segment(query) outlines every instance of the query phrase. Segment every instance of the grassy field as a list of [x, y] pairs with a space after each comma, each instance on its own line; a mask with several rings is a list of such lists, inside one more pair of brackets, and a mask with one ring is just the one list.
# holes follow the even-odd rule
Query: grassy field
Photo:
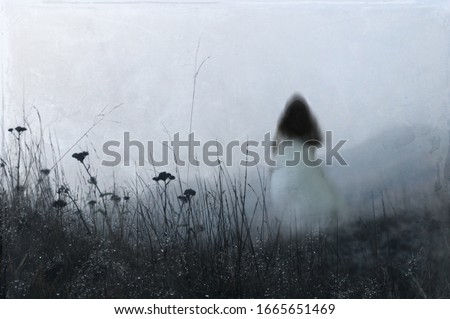
[[[245, 176], [237, 180], [220, 167], [213, 181], [197, 180], [195, 187], [185, 188], [177, 172], [159, 172], [152, 178], [136, 175], [132, 183], [117, 186], [112, 180], [106, 191], [89, 162], [89, 152], [71, 153], [74, 163], [79, 166], [82, 178], [77, 184], [65, 181], [63, 168], [59, 165], [48, 168], [41, 136], [35, 139], [29, 129], [19, 127], [11, 129], [12, 139], [1, 162], [0, 225], [1, 256], [0, 297], [5, 298], [450, 298], [450, 225], [448, 217], [450, 207], [418, 211], [399, 211], [395, 214], [387, 214], [383, 206], [363, 216], [370, 216], [325, 230], [300, 234], [280, 230], [269, 222], [271, 213], [266, 206], [264, 181], [259, 185], [250, 185]], [[54, 148], [51, 162], [57, 163], [60, 155]]]

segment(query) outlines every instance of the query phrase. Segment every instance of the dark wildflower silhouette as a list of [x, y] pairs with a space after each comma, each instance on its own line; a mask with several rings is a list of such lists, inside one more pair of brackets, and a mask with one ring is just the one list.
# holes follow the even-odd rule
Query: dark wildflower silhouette
[[88, 203], [89, 206], [93, 206], [98, 202], [95, 200], [90, 200]]
[[184, 195], [178, 196], [178, 199], [185, 203], [189, 202], [192, 197], [196, 195], [196, 191], [192, 189], [187, 189], [184, 191]]
[[158, 176], [153, 178], [153, 180], [157, 182], [162, 181], [164, 182], [174, 180], [175, 178], [176, 177], [171, 174], [166, 172], [160, 172]]
[[86, 151], [83, 151], [83, 152], [71, 154], [73, 155], [71, 156], [82, 163], [84, 163], [84, 159], [90, 154]]
[[27, 129], [25, 127], [17, 126], [15, 129], [19, 134], [25, 131], [27, 131]]
[[186, 203], [189, 201], [187, 197], [183, 195], [179, 195], [181, 196], [178, 196], [178, 198], [181, 202]]
[[47, 176], [50, 174], [50, 169], [41, 169], [40, 172], [42, 175]]
[[121, 197], [115, 194], [112, 194], [110, 198], [111, 200], [115, 202], [119, 202], [121, 199]]
[[[20, 126], [15, 127], [17, 128], [9, 128], [8, 131], [9, 132], [13, 134], [16, 138], [17, 139], [19, 139], [21, 135], [24, 131], [27, 131], [27, 128]], [[19, 134], [14, 134], [14, 132], [15, 131]]]
[[[27, 130], [25, 127], [17, 126], [15, 129], [11, 128], [7, 129], [14, 137], [17, 141], [18, 150], [17, 163], [16, 169], [17, 171], [16, 184], [15, 189], [20, 192], [22, 187], [20, 184], [20, 180], [21, 180], [20, 176], [21, 156], [22, 149], [21, 144], [21, 133]], [[17, 134], [14, 133], [14, 129], [17, 132]]]
[[58, 209], [65, 208], [63, 207], [67, 206], [67, 204], [64, 200], [60, 199], [57, 200], [53, 202], [53, 207], [57, 208]]
[[97, 185], [97, 178], [93, 176], [91, 176], [88, 180], [87, 182], [90, 184], [95, 185]]
[[130, 200], [130, 196], [127, 195], [122, 198], [126, 201]]
[[69, 188], [65, 186], [60, 186], [57, 191], [57, 194], [68, 194], [69, 192]]
[[167, 216], [167, 206], [168, 196], [167, 191], [168, 185], [171, 181], [175, 179], [175, 178], [176, 177], [169, 173], [165, 172], [161, 172], [158, 176], [153, 178], [155, 182], [159, 183], [159, 181], [163, 181], [164, 182], [164, 186], [158, 185], [162, 188], [163, 192], [163, 200], [164, 198], [163, 208], [165, 227], [168, 228], [169, 226], [169, 222]]
[[191, 197], [196, 195], [196, 191], [192, 189], [187, 189], [184, 191], [184, 195], [188, 197]]

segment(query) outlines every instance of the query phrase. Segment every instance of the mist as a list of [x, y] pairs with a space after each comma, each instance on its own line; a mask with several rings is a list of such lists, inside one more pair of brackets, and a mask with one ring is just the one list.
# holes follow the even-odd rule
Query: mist
[[[383, 242], [384, 218], [378, 226], [377, 218], [400, 215], [405, 212], [431, 212], [445, 216], [450, 188], [450, 6], [447, 1], [209, 1], [37, 1], [3, 1], [0, 8], [2, 87], [2, 111], [1, 115], [2, 161], [15, 164], [17, 144], [33, 154], [32, 143], [38, 143], [45, 169], [63, 168], [63, 183], [48, 188], [51, 208], [60, 212], [65, 208], [54, 204], [62, 197], [56, 191], [60, 185], [87, 185], [89, 195], [116, 195], [116, 185], [137, 185], [138, 177], [153, 185], [142, 190], [141, 197], [148, 190], [159, 192], [165, 180], [158, 180], [158, 174], [167, 171], [174, 175], [182, 202], [179, 209], [190, 213], [190, 196], [208, 196], [207, 183], [222, 197], [221, 178], [251, 186], [256, 198], [248, 206], [262, 205], [257, 194], [265, 188], [270, 168], [262, 160], [252, 168], [239, 165], [247, 156], [237, 147], [230, 162], [224, 156], [217, 158], [227, 167], [207, 165], [174, 165], [172, 142], [176, 134], [185, 142], [192, 131], [200, 144], [221, 143], [225, 147], [229, 142], [263, 141], [267, 133], [274, 137], [277, 121], [288, 99], [297, 92], [306, 98], [322, 132], [330, 131], [334, 142], [345, 140], [341, 154], [348, 165], [333, 164], [324, 167], [325, 174], [344, 197], [355, 217], [374, 219], [374, 234], [370, 240]], [[99, 216], [85, 222], [92, 205], [76, 209], [88, 232], [95, 233]], [[147, 142], [153, 143], [152, 157], [161, 160], [164, 149], [169, 151], [167, 166], [155, 166], [148, 162]], [[125, 161], [124, 137], [143, 145], [144, 154], [138, 155], [139, 146], [131, 146], [129, 160]], [[113, 149], [122, 157], [113, 165], [104, 165], [113, 158], [104, 149], [111, 142], [121, 144]], [[117, 239], [116, 229], [103, 221], [103, 236]], [[401, 224], [417, 231], [416, 216], [411, 213]], [[88, 164], [73, 158], [72, 153], [89, 151]], [[19, 187], [25, 175], [15, 177], [15, 166], [11, 165], [9, 177]], [[158, 206], [167, 220], [167, 193], [157, 193], [165, 204]], [[22, 141], [8, 128], [27, 127]], [[117, 218], [117, 227], [123, 230], [126, 219]], [[195, 159], [203, 159], [200, 147], [194, 151]], [[180, 192], [192, 188], [198, 193], [189, 196]], [[264, 150], [258, 147], [255, 151], [262, 159]], [[385, 252], [381, 249], [373, 254], [378, 258]], [[167, 230], [169, 222], [164, 220], [161, 227]], [[155, 232], [149, 238], [164, 236]], [[116, 212], [115, 201], [109, 212]], [[144, 155], [145, 164], [138, 165]], [[325, 156], [322, 148], [318, 157]]]
[[196, 59], [197, 67], [204, 62], [198, 73], [192, 117], [192, 129], [199, 140], [262, 140], [264, 133], [273, 131], [278, 117], [287, 99], [295, 92], [303, 94], [309, 102], [323, 130], [332, 130], [336, 139], [348, 139], [347, 148], [356, 147], [380, 132], [397, 127], [422, 125], [445, 130], [447, 126], [449, 94], [448, 72], [449, 40], [448, 7], [438, 2], [348, 2], [336, 1], [313, 3], [305, 1], [275, 2], [206, 2], [115, 4], [110, 2], [106, 4], [79, 1], [75, 3], [30, 1], [22, 3], [5, 1], [2, 8], [3, 128], [22, 123], [24, 114], [31, 125], [37, 125], [36, 107], [41, 115], [44, 132], [56, 135], [63, 153], [89, 128], [95, 117], [106, 106], [122, 105], [96, 127], [80, 145], [91, 144], [98, 151], [107, 140], [123, 140], [123, 132], [130, 132], [131, 139], [162, 141], [177, 132], [186, 137], [189, 132]]

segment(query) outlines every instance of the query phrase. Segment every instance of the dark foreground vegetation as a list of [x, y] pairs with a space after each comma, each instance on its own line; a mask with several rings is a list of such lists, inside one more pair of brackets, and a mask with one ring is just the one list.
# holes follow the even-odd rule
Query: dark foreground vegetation
[[[198, 181], [195, 187], [185, 187], [177, 173], [156, 172], [152, 177], [136, 176], [132, 184], [126, 186], [100, 183], [89, 163], [89, 154], [85, 152], [73, 153], [73, 160], [79, 167], [83, 177], [77, 185], [65, 182], [63, 169], [58, 165], [47, 167], [41, 138], [34, 140], [28, 129], [18, 127], [11, 130], [12, 141], [1, 165], [0, 222], [1, 259], [0, 296], [6, 298], [450, 298], [450, 224], [444, 216], [448, 215], [450, 207], [445, 206], [436, 211], [405, 211], [387, 215], [384, 206], [350, 223], [306, 234], [295, 234], [280, 230], [268, 222], [263, 179], [259, 185], [249, 185], [245, 176], [237, 181], [220, 167], [213, 182]], [[58, 163], [57, 151], [53, 151], [55, 158], [49, 162]]]

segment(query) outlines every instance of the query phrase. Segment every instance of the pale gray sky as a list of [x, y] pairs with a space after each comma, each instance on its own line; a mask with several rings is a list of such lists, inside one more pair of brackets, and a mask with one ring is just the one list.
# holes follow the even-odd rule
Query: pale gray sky
[[[62, 153], [72, 145], [90, 126], [98, 112], [105, 106], [124, 104], [89, 134], [90, 140], [83, 140], [78, 150], [91, 143], [99, 150], [104, 142], [112, 139], [121, 140], [124, 131], [129, 131], [132, 137], [143, 141], [168, 139], [163, 124], [169, 132], [188, 133], [196, 51], [199, 41], [198, 64], [208, 57], [198, 77], [192, 128], [200, 140], [215, 139], [223, 141], [252, 138], [261, 140], [264, 133], [273, 129], [286, 100], [294, 92], [301, 92], [310, 103], [320, 122], [322, 129], [333, 130], [337, 137], [350, 139], [354, 146], [383, 129], [399, 125], [415, 125], [419, 123], [446, 128], [449, 102], [450, 10], [445, 1], [180, 1], [173, 2], [159, 1], [1, 1], [1, 53], [4, 109], [3, 132], [9, 127], [23, 122], [22, 104], [30, 124], [38, 126], [37, 118], [33, 106], [39, 109], [46, 134], [50, 132], [58, 137]], [[64, 162], [73, 162], [69, 156]]]

